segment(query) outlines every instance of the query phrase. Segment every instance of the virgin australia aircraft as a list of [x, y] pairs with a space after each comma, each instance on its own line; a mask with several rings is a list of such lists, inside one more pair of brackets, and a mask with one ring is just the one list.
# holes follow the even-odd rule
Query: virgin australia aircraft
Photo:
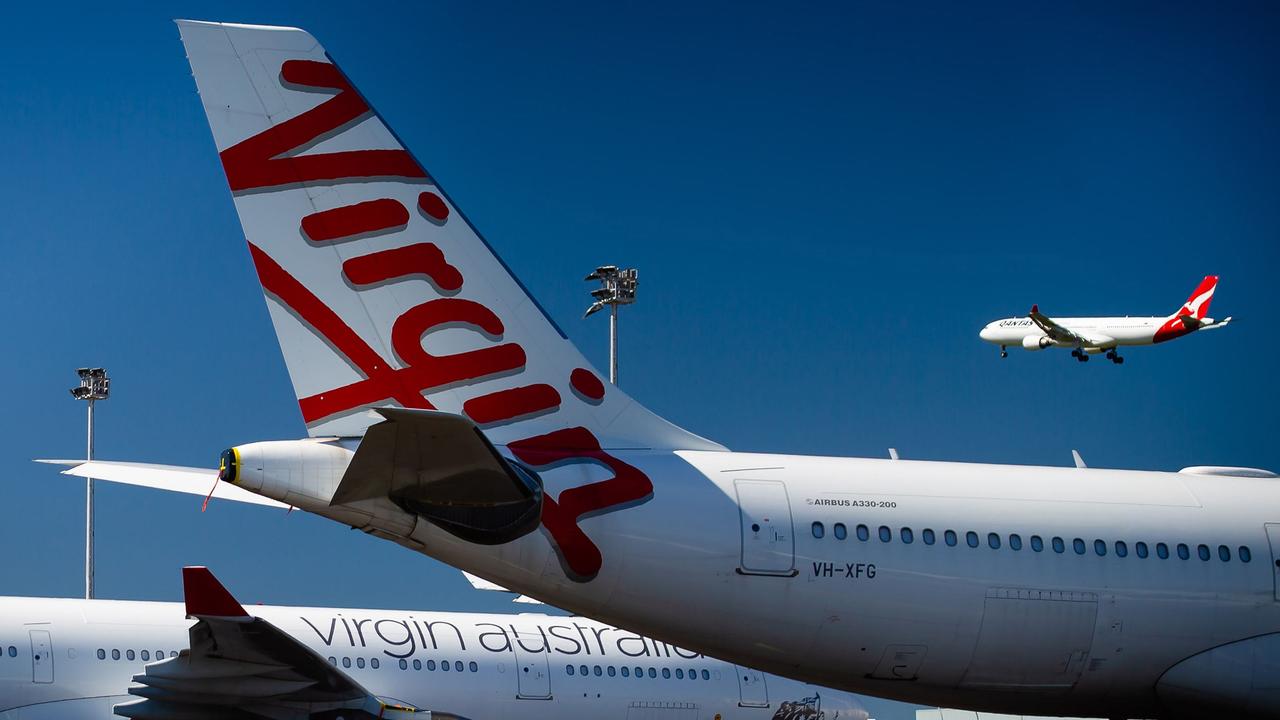
[[663, 420], [599, 377], [311, 36], [299, 29], [181, 22], [180, 29], [310, 438], [250, 443], [225, 451], [220, 472], [89, 462], [71, 473], [150, 485], [222, 483], [327, 517], [452, 564], [512, 590], [691, 650], [822, 685], [931, 705], [1037, 715], [1133, 717], [1223, 716], [1280, 718], [1280, 601], [1273, 548], [1280, 543], [1280, 484], [1270, 472], [1237, 468], [1190, 468], [1177, 473], [987, 465], [736, 453]]
[[204, 567], [183, 568], [185, 604], [0, 597], [0, 717], [10, 720], [89, 720], [113, 716], [194, 720], [323, 718], [420, 720], [469, 718], [540, 720], [586, 717], [650, 720], [866, 718], [867, 714], [852, 696], [745, 669], [582, 618], [530, 614], [508, 615], [254, 606], [247, 612]]
[[1002, 358], [1007, 357], [1007, 346], [1019, 346], [1032, 352], [1051, 347], [1072, 347], [1072, 356], [1081, 362], [1087, 361], [1090, 354], [1102, 353], [1115, 364], [1123, 364], [1124, 358], [1118, 354], [1118, 347], [1158, 344], [1201, 330], [1217, 329], [1226, 326], [1232, 319], [1215, 320], [1207, 314], [1219, 277], [1206, 276], [1178, 311], [1168, 317], [1104, 317], [1052, 319], [1040, 312], [1037, 305], [1033, 305], [1027, 317], [1006, 318], [989, 323], [978, 333], [981, 339], [1000, 346]]

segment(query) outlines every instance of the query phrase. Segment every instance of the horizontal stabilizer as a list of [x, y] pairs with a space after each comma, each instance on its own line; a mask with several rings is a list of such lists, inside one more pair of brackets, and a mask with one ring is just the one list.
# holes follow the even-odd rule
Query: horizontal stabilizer
[[280, 508], [289, 508], [286, 504], [248, 491], [228, 483], [217, 482], [218, 470], [166, 465], [127, 462], [68, 460], [40, 460], [35, 461], [48, 464], [73, 465], [68, 470], [62, 470], [62, 474], [137, 486]]
[[[475, 589], [479, 590], [499, 592], [516, 595], [517, 593], [503, 586], [467, 572], [462, 573], [467, 580]], [[511, 601], [513, 602], [531, 604], [543, 604], [542, 602], [529, 596], [520, 594]]]
[[331, 505], [344, 505], [375, 498], [387, 498], [405, 511], [425, 519], [459, 537], [481, 544], [505, 543], [534, 530], [541, 519], [542, 485], [532, 471], [502, 457], [474, 423], [461, 415], [426, 410], [383, 408], [377, 410], [386, 420], [367, 429], [331, 501]]

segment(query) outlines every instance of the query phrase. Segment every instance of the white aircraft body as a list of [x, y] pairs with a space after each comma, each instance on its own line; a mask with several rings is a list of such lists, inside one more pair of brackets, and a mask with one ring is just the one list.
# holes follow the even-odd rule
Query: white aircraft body
[[1129, 317], [1051, 318], [1040, 312], [1037, 305], [1033, 305], [1027, 317], [1006, 318], [988, 323], [979, 333], [980, 339], [1000, 346], [1002, 358], [1007, 357], [1008, 346], [1020, 346], [1029, 351], [1037, 351], [1052, 347], [1072, 347], [1072, 356], [1083, 362], [1088, 360], [1088, 355], [1105, 352], [1107, 358], [1120, 365], [1125, 359], [1118, 354], [1118, 347], [1158, 344], [1201, 330], [1217, 329], [1226, 326], [1232, 319], [1215, 320], [1207, 314], [1218, 280], [1218, 276], [1206, 276], [1178, 311], [1168, 317]]
[[7, 720], [95, 720], [112, 716], [193, 720], [327, 718], [560, 720], [591, 717], [630, 720], [867, 719], [866, 712], [852, 695], [748, 670], [579, 617], [250, 606], [248, 614], [205, 568], [185, 568], [185, 603], [0, 597], [0, 718]]
[[[218, 493], [307, 510], [385, 538], [547, 603], [736, 663], [844, 690], [938, 706], [1031, 715], [1126, 717], [1280, 717], [1280, 606], [1274, 545], [1280, 543], [1280, 484], [1270, 472], [1235, 468], [1195, 468], [1169, 473], [735, 453], [660, 419], [615, 387], [606, 385], [309, 35], [297, 29], [181, 22], [180, 29], [310, 436], [303, 440], [248, 443], [224, 452]], [[93, 462], [70, 473], [206, 494], [216, 471]]]

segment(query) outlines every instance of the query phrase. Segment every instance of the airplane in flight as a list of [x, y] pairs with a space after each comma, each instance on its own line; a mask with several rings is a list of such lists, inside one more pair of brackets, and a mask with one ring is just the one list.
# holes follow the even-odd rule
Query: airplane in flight
[[1053, 319], [1040, 312], [1037, 305], [1033, 305], [1027, 317], [1005, 318], [988, 323], [979, 333], [980, 339], [1000, 346], [1000, 356], [1006, 359], [1008, 346], [1020, 346], [1029, 351], [1037, 351], [1052, 347], [1071, 347], [1073, 356], [1080, 362], [1086, 362], [1091, 354], [1106, 353], [1105, 357], [1116, 364], [1123, 364], [1124, 358], [1118, 354], [1118, 347], [1158, 344], [1201, 330], [1224, 328], [1233, 318], [1216, 319], [1206, 316], [1219, 278], [1211, 275], [1204, 278], [1177, 312], [1167, 317], [1102, 317]]
[[91, 720], [114, 716], [138, 719], [224, 720], [228, 718], [438, 720], [490, 719], [547, 720], [580, 717], [614, 717], [635, 720], [837, 720], [867, 720], [867, 713], [853, 695], [763, 674], [582, 618], [534, 614], [481, 614], [241, 605], [205, 567], [183, 568], [184, 603], [0, 597], [0, 716], [8, 720]]
[[1156, 472], [739, 453], [673, 425], [603, 381], [313, 37], [300, 29], [179, 21], [180, 31], [306, 426], [307, 439], [245, 443], [224, 452], [219, 470], [102, 462], [78, 464], [69, 474], [277, 503], [315, 513], [453, 565], [493, 583], [586, 616], [736, 663], [827, 687], [934, 706], [1019, 714], [1121, 718], [1280, 717], [1280, 555], [1280, 484], [1268, 470], [1211, 466]]

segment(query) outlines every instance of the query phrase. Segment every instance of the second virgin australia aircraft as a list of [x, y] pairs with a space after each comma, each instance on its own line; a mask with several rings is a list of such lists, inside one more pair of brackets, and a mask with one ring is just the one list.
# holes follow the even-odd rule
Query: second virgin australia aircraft
[[866, 713], [851, 695], [762, 674], [580, 618], [531, 614], [509, 615], [255, 606], [246, 611], [204, 567], [183, 568], [185, 603], [0, 597], [0, 718], [7, 720], [94, 720], [111, 717], [199, 720], [253, 719], [442, 720], [557, 720], [588, 717], [627, 720], [837, 720], [866, 720]]
[[312, 37], [300, 29], [182, 22], [180, 30], [310, 438], [245, 444], [224, 452], [221, 472], [93, 462], [70, 471], [99, 478], [206, 491], [217, 473], [227, 494], [275, 500], [362, 529], [548, 603], [706, 654], [822, 685], [932, 705], [1028, 714], [1121, 717], [1280, 717], [1280, 601], [1273, 548], [1280, 547], [1280, 485], [1269, 472], [1239, 468], [1188, 468], [1179, 474], [735, 453], [664, 421], [600, 378]]

